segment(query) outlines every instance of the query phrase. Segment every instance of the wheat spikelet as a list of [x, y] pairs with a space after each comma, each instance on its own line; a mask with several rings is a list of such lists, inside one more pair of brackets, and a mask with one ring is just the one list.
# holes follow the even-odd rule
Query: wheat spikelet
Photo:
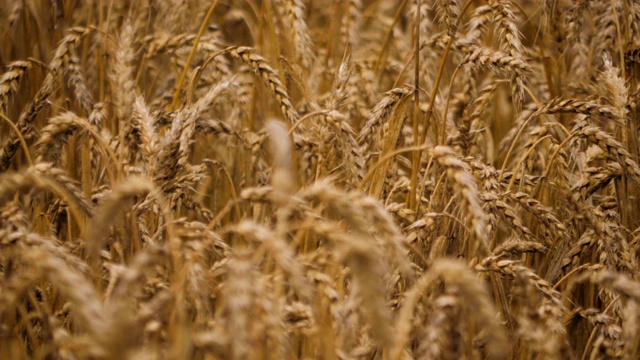
[[278, 102], [283, 115], [294, 125], [297, 121], [299, 116], [291, 101], [288, 91], [281, 82], [277, 74], [262, 56], [253, 53], [253, 49], [248, 47], [239, 47], [230, 49], [230, 53], [233, 57], [241, 60], [252, 68], [255, 73], [271, 91]]
[[498, 257], [502, 257], [508, 255], [519, 255], [523, 253], [542, 253], [546, 252], [547, 248], [543, 245], [537, 242], [533, 242], [516, 240], [508, 240], [493, 249], [492, 256]]
[[48, 124], [41, 129], [42, 135], [38, 141], [38, 145], [41, 146], [41, 154], [48, 157], [52, 155], [50, 147], [59, 141], [63, 141], [66, 136], [78, 128], [83, 126], [81, 120], [75, 113], [68, 112], [49, 119]]
[[74, 56], [71, 56], [65, 69], [65, 75], [67, 79], [68, 86], [73, 89], [76, 100], [87, 113], [91, 112], [94, 106], [94, 99], [88, 87], [78, 58]]
[[361, 19], [362, 19], [362, 4], [361, 0], [350, 0], [345, 3], [345, 5], [347, 8], [346, 13], [347, 15], [343, 17], [340, 32], [343, 44], [351, 45], [359, 43], [359, 36], [358, 31]]
[[580, 180], [574, 184], [572, 190], [580, 192], [581, 196], [585, 197], [585, 198], [590, 196], [599, 190], [605, 187], [613, 180], [620, 177], [622, 174], [622, 166], [618, 163], [607, 163], [605, 166], [596, 168], [592, 167], [586, 168], [582, 174]]
[[371, 327], [370, 332], [374, 339], [383, 347], [389, 346], [392, 340], [392, 334], [390, 325], [391, 319], [391, 315], [387, 305], [387, 297], [386, 292], [381, 282], [384, 275], [384, 269], [376, 258], [364, 243], [360, 242], [348, 246], [348, 250], [345, 251], [344, 260], [354, 274], [356, 287], [356, 293], [364, 309], [366, 309], [365, 315]]
[[431, 151], [431, 153], [439, 164], [446, 170], [447, 176], [453, 184], [457, 194], [459, 194], [465, 210], [465, 217], [471, 228], [476, 239], [481, 243], [487, 242], [486, 223], [486, 216], [480, 204], [479, 196], [476, 183], [467, 164], [457, 158], [450, 148], [443, 146], [438, 146]]
[[[494, 22], [496, 22], [499, 31], [500, 47], [512, 57], [522, 59], [522, 54], [524, 48], [520, 39], [521, 35], [514, 22], [516, 18], [511, 11], [509, 2], [504, 0], [490, 1], [490, 5], [493, 13]], [[524, 99], [524, 81], [522, 73], [517, 72], [513, 75], [516, 86], [513, 90], [513, 95], [516, 106], [519, 109]]]
[[596, 116], [601, 116], [605, 118], [615, 118], [618, 111], [611, 107], [605, 105], [601, 105], [594, 102], [578, 100], [579, 99], [565, 99], [555, 98], [548, 102], [537, 110], [531, 117], [542, 114], [569, 113], [573, 113]]
[[49, 64], [49, 70], [54, 73], [56, 73], [66, 67], [72, 56], [72, 50], [80, 41], [84, 37], [92, 31], [90, 28], [76, 27], [68, 30], [66, 36], [60, 41], [52, 58]]
[[568, 40], [576, 41], [576, 37], [578, 36], [578, 31], [581, 29], [584, 22], [583, 12], [587, 11], [589, 6], [589, 1], [584, 0], [580, 0], [574, 2], [572, 7], [569, 10], [566, 17], [567, 17]]
[[109, 297], [106, 302], [104, 308], [105, 316], [110, 319], [109, 328], [105, 330], [107, 345], [110, 352], [110, 356], [119, 357], [124, 356], [132, 350], [141, 336], [142, 328], [138, 324], [138, 318], [127, 316], [135, 311], [135, 297], [140, 295], [143, 290], [144, 281], [147, 274], [151, 273], [153, 266], [159, 264], [161, 259], [166, 256], [162, 248], [154, 247], [147, 247], [145, 251], [138, 254], [129, 266], [121, 270], [117, 283], [111, 290], [107, 290], [106, 293]]
[[345, 116], [336, 111], [331, 111], [327, 113], [319, 115], [321, 125], [318, 134], [320, 146], [320, 151], [324, 154], [323, 158], [327, 163], [325, 169], [330, 171], [334, 168], [340, 166], [344, 168], [343, 172], [347, 184], [354, 187], [356, 180], [360, 177], [362, 170], [362, 156], [355, 138], [355, 132], [349, 125]]
[[0, 108], [6, 113], [8, 101], [10, 96], [17, 91], [20, 80], [27, 72], [31, 66], [30, 62], [20, 61], [15, 61], [6, 66], [7, 70], [0, 78]]
[[479, 271], [493, 271], [505, 276], [514, 277], [522, 277], [538, 291], [545, 296], [544, 297], [563, 312], [567, 311], [561, 301], [562, 297], [555, 289], [531, 270], [524, 266], [519, 265], [517, 261], [509, 260], [501, 260], [495, 257], [487, 257], [475, 268]]
[[487, 5], [483, 5], [477, 7], [473, 12], [470, 20], [467, 25], [467, 31], [465, 35], [465, 40], [469, 42], [478, 45], [478, 41], [485, 32], [487, 27], [490, 22], [493, 15], [491, 6]]
[[150, 58], [177, 51], [179, 49], [192, 43], [196, 37], [196, 35], [182, 33], [174, 35], [163, 33], [150, 35], [143, 38], [142, 41], [145, 45], [146, 48], [145, 57]]
[[354, 89], [350, 86], [351, 82], [352, 68], [351, 57], [347, 56], [342, 61], [334, 80], [333, 89], [327, 103], [327, 108], [333, 110], [340, 110], [353, 95]]
[[538, 218], [539, 220], [553, 231], [555, 236], [563, 237], [567, 227], [556, 217], [551, 209], [543, 205], [538, 201], [534, 199], [528, 194], [520, 192], [513, 194], [508, 194], [509, 198], [520, 204], [525, 209]]
[[504, 202], [499, 200], [499, 197], [495, 196], [486, 195], [482, 198], [492, 208], [493, 212], [498, 212], [499, 215], [509, 227], [515, 230], [522, 239], [528, 242], [534, 242], [539, 241], [530, 228], [526, 226], [522, 220], [510, 206]]
[[625, 124], [626, 120], [628, 99], [629, 96], [627, 87], [624, 79], [620, 78], [618, 68], [614, 67], [610, 59], [605, 56], [604, 63], [604, 70], [601, 76], [607, 89], [605, 93], [609, 93], [610, 100], [613, 106], [617, 111], [617, 117], [620, 124]]
[[438, 14], [438, 17], [440, 21], [446, 29], [449, 36], [453, 36], [457, 30], [457, 24], [459, 11], [458, 5], [456, 0], [439, 0], [434, 2], [434, 6]]
[[636, 162], [631, 157], [625, 147], [611, 136], [597, 127], [591, 126], [586, 126], [575, 131], [576, 136], [584, 138], [591, 143], [598, 145], [604, 152], [607, 158], [614, 161], [618, 161], [628, 175], [629, 174], [637, 182], [640, 177], [640, 168]]
[[155, 124], [156, 120], [150, 112], [145, 103], [143, 97], [138, 97], [133, 105], [132, 118], [132, 126], [140, 132], [140, 137], [142, 144], [142, 152], [147, 162], [148, 168], [148, 175], [152, 177], [151, 169], [154, 168], [155, 155], [158, 150], [158, 135], [156, 131]]
[[462, 61], [463, 64], [472, 64], [481, 67], [485, 67], [498, 73], [513, 72], [520, 75], [531, 71], [530, 66], [522, 59], [491, 49], [480, 47], [473, 47], [468, 55]]
[[109, 74], [112, 81], [112, 96], [115, 108], [115, 114], [118, 120], [119, 141], [121, 146], [120, 151], [120, 156], [124, 158], [126, 148], [123, 146], [129, 142], [130, 134], [132, 130], [129, 119], [131, 114], [132, 107], [135, 97], [134, 65], [135, 55], [134, 45], [135, 37], [135, 30], [133, 25], [127, 21], [122, 27], [117, 44], [117, 48], [114, 53], [114, 60], [109, 70]]
[[408, 88], [398, 88], [387, 92], [385, 97], [379, 102], [376, 105], [372, 111], [370, 116], [358, 134], [357, 140], [361, 147], [361, 153], [366, 156], [365, 154], [374, 154], [380, 150], [381, 135], [380, 133], [384, 124], [392, 114], [396, 106], [408, 98], [414, 92]]
[[[478, 96], [465, 110], [461, 121], [457, 124], [457, 128], [460, 134], [453, 140], [453, 144], [459, 144], [465, 155], [471, 153], [477, 147], [476, 136], [473, 127], [477, 126], [477, 123], [481, 121], [481, 117], [491, 99], [492, 96], [501, 82], [494, 81], [481, 89]], [[469, 115], [470, 109], [474, 109]]]
[[461, 300], [457, 294], [448, 294], [446, 293], [433, 300], [433, 310], [428, 319], [428, 324], [424, 331], [425, 334], [417, 351], [423, 359], [436, 359], [449, 357], [452, 358], [461, 356], [465, 349], [460, 349], [456, 347], [458, 338], [462, 336], [462, 329], [456, 329], [456, 323], [460, 323]]
[[292, 40], [297, 56], [300, 60], [303, 67], [308, 68], [312, 65], [314, 56], [312, 50], [312, 42], [305, 19], [304, 13], [305, 11], [305, 6], [301, 0], [286, 0], [285, 5], [285, 10], [289, 21], [293, 26], [293, 38]]
[[617, 27], [616, 23], [620, 20], [619, 17], [622, 12], [622, 4], [618, 2], [604, 6], [600, 3], [597, 9], [599, 12], [596, 21], [597, 26], [600, 30], [596, 35], [593, 42], [596, 54], [613, 53], [613, 49], [620, 45], [618, 42], [617, 31]]
[[[36, 94], [33, 100], [21, 114], [15, 125], [25, 139], [30, 139], [33, 135], [34, 131], [33, 124], [37, 115], [45, 105], [46, 101], [52, 94], [56, 87], [53, 76], [47, 75], [42, 85]], [[6, 171], [10, 165], [20, 145], [18, 135], [12, 132], [8, 137], [0, 153], [0, 171]]]

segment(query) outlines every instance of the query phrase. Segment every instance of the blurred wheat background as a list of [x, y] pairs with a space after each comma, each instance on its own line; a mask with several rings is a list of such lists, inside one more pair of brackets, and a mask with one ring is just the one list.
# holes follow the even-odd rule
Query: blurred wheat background
[[640, 355], [640, 205], [639, 126], [640, 0], [171, 0], [0, 0], [0, 359], [584, 359], [637, 359]]

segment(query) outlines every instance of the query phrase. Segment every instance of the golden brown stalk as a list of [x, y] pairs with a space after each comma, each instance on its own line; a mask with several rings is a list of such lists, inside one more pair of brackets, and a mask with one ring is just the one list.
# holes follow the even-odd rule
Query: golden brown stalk
[[195, 36], [193, 45], [186, 62], [176, 87], [175, 93], [173, 97], [172, 108], [177, 107], [181, 96], [182, 87], [186, 78], [188, 72], [199, 42], [201, 38], [218, 3], [218, 0], [215, 0], [210, 6], [204, 18], [197, 35]]

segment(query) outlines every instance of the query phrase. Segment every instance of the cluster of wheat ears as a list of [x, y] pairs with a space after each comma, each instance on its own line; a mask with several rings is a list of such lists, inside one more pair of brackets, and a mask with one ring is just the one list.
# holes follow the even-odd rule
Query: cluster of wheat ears
[[640, 1], [634, 0], [144, 0], [0, 0], [0, 359], [449, 359], [637, 359], [640, 355], [640, 130]]

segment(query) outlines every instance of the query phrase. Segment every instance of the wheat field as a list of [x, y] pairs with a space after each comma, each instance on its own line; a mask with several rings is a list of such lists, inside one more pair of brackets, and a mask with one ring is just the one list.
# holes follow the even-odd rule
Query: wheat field
[[640, 0], [0, 0], [0, 359], [382, 359], [638, 359], [640, 355], [640, 108]]

